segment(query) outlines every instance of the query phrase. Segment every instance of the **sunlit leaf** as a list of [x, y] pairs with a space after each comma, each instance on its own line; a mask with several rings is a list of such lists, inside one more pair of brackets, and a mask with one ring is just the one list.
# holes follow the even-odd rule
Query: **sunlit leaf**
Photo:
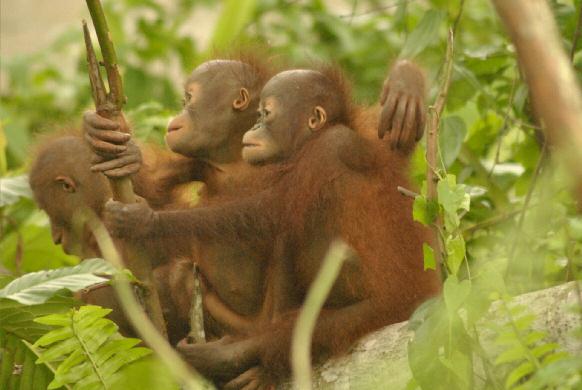
[[429, 245], [425, 243], [423, 243], [423, 250], [424, 266], [424, 270], [426, 270], [430, 269], [435, 270], [436, 268], [436, 262], [433, 248]]
[[27, 175], [22, 175], [14, 177], [8, 177], [0, 178], [0, 207], [1, 207], [15, 203], [22, 197], [27, 198], [32, 198], [32, 192], [29, 185]]
[[446, 244], [447, 250], [447, 265], [450, 271], [453, 275], [457, 274], [460, 266], [464, 260], [466, 255], [465, 242], [461, 235], [448, 239]]
[[117, 326], [111, 321], [104, 318], [111, 310], [93, 306], [83, 306], [78, 309], [72, 310], [65, 313], [38, 318], [36, 322], [47, 324], [53, 324], [59, 327], [42, 336], [32, 347], [38, 351], [39, 357], [36, 364], [44, 363], [58, 366], [53, 380], [48, 388], [57, 388], [65, 385], [69, 385], [76, 389], [111, 388], [118, 379], [116, 372], [152, 353], [150, 349], [136, 346], [139, 340], [122, 338], [117, 331]]
[[0, 290], [0, 297], [14, 300], [24, 304], [30, 305], [43, 303], [58, 291], [62, 289], [67, 289], [74, 292], [94, 284], [107, 281], [108, 279], [102, 275], [112, 275], [115, 270], [110, 264], [101, 259], [89, 259], [74, 267], [61, 268], [56, 270], [42, 271], [27, 274], [9, 283], [4, 289]]

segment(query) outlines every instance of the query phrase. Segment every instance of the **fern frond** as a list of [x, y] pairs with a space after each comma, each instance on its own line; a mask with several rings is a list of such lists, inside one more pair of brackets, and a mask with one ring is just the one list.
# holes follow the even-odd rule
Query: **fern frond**
[[558, 351], [559, 345], [546, 341], [547, 333], [533, 329], [535, 318], [522, 304], [511, 307], [504, 301], [501, 307], [503, 307], [507, 321], [494, 327], [497, 334], [495, 344], [504, 350], [496, 358], [495, 365], [508, 365], [510, 369], [505, 382], [505, 387], [509, 389], [527, 389], [532, 378], [538, 377], [540, 372], [548, 373], [547, 367], [557, 361], [568, 358], [568, 354]]
[[37, 340], [33, 346], [41, 350], [36, 364], [44, 363], [57, 366], [54, 379], [47, 389], [53, 389], [68, 385], [74, 389], [110, 389], [118, 378], [117, 374], [120, 369], [150, 354], [152, 350], [142, 347], [135, 347], [141, 341], [137, 339], [124, 338], [119, 334], [117, 325], [104, 317], [111, 311], [97, 306], [83, 306], [63, 314], [55, 314], [37, 318], [36, 322], [57, 327]]

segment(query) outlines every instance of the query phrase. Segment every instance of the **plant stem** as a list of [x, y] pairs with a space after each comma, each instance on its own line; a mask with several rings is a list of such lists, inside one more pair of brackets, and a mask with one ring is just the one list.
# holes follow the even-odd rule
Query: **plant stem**
[[311, 372], [311, 341], [312, 335], [318, 316], [337, 277], [341, 269], [347, 248], [347, 245], [342, 242], [335, 242], [330, 248], [312, 285], [309, 290], [303, 306], [299, 314], [293, 333], [293, 340], [291, 350], [291, 359], [294, 382], [297, 389], [312, 389]]
[[[105, 87], [98, 68], [95, 55], [86, 23], [83, 23], [83, 27], [87, 52], [87, 58], [92, 91], [98, 114], [115, 121], [120, 124], [120, 130], [129, 133], [129, 129], [123, 117], [121, 110], [125, 102], [121, 78], [117, 66], [117, 59], [100, 0], [86, 0], [102, 51], [108, 80], [109, 90], [103, 101]], [[147, 313], [159, 331], [167, 338], [167, 332], [160, 301], [156, 288], [150, 260], [143, 249], [130, 243], [123, 243], [120, 247], [122, 258], [126, 265], [132, 272], [145, 286], [146, 290], [143, 297], [144, 306]], [[130, 176], [109, 180], [114, 199], [126, 203], [134, 203], [136, 198]]]
[[[430, 116], [428, 126], [426, 159], [427, 161], [427, 197], [429, 201], [437, 203], [437, 190], [438, 176], [437, 172], [438, 160], [438, 138], [440, 122], [440, 118], [443, 111], [448, 93], [453, 65], [454, 43], [453, 29], [449, 30], [447, 51], [445, 59], [445, 71], [442, 84], [434, 105], [430, 109]], [[441, 229], [442, 221], [439, 217], [433, 225], [434, 246], [436, 246], [434, 249], [437, 266], [442, 266], [443, 260], [443, 245], [438, 233]]]
[[582, 33], [582, 2], [579, 3], [578, 15], [578, 19], [574, 35], [572, 41], [572, 45], [570, 53], [570, 60], [573, 64], [575, 53], [580, 36]]
[[86, 0], [97, 35], [103, 57], [109, 83], [110, 91], [110, 97], [116, 109], [120, 111], [125, 102], [125, 98], [123, 90], [122, 80], [119, 73], [116, 53], [114, 47], [100, 0]]
[[211, 389], [212, 387], [202, 376], [193, 369], [186, 365], [180, 357], [168, 343], [166, 339], [160, 335], [156, 328], [140, 308], [140, 304], [136, 298], [127, 277], [123, 271], [124, 266], [123, 261], [105, 227], [95, 216], [89, 219], [89, 224], [105, 259], [116, 267], [119, 270], [115, 276], [115, 281], [114, 286], [123, 308], [133, 326], [141, 337], [156, 353], [162, 362], [164, 362], [168, 368], [187, 390], [202, 389]]

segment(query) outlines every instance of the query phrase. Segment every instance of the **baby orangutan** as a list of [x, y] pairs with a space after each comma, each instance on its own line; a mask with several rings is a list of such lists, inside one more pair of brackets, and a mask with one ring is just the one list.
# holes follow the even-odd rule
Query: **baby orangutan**
[[[104, 176], [90, 170], [92, 153], [85, 141], [77, 134], [70, 131], [70, 134], [58, 135], [42, 142], [33, 162], [30, 174], [30, 184], [37, 203], [48, 215], [54, 243], [62, 246], [65, 252], [83, 258], [100, 257], [101, 252], [92, 233], [80, 217], [81, 210], [90, 210], [98, 216], [102, 215], [104, 203], [111, 197], [110, 185]], [[170, 341], [176, 342], [187, 335], [189, 328], [189, 315], [194, 279], [191, 260], [173, 258], [160, 260], [161, 265], [154, 269], [154, 275], [168, 327]], [[119, 326], [121, 333], [127, 336], [134, 336], [135, 334], [119, 303], [113, 290], [109, 284], [102, 284], [85, 290], [80, 293], [80, 298], [86, 303], [99, 305], [113, 309], [109, 317]], [[165, 207], [184, 207], [175, 196], [168, 193], [165, 197]], [[156, 257], [166, 256], [163, 250], [157, 251], [149, 251]], [[143, 181], [135, 186], [138, 191], [148, 185]]]

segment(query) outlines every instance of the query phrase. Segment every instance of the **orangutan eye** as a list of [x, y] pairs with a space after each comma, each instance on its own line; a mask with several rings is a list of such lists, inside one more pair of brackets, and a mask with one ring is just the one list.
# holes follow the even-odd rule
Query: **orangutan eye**
[[60, 186], [63, 191], [69, 193], [74, 193], [76, 190], [76, 186], [72, 179], [68, 177], [63, 176], [59, 176], [55, 178], [55, 180]]
[[182, 106], [184, 107], [188, 104], [189, 104], [192, 97], [193, 96], [189, 93], [187, 91], [184, 95], [184, 97], [182, 99]]
[[63, 190], [70, 193], [74, 192], [74, 187], [69, 184], [70, 183], [64, 182], [63, 181], [62, 186]]

